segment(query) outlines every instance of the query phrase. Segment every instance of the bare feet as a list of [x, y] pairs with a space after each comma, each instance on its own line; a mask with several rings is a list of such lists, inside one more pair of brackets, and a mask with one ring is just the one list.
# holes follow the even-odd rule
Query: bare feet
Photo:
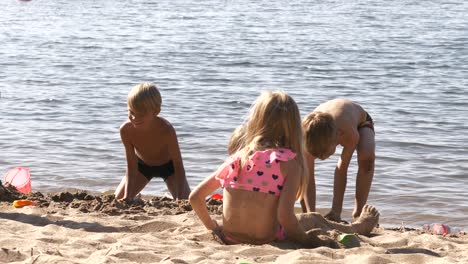
[[362, 212], [362, 207], [359, 211], [355, 208], [352, 214], [352, 216], [353, 222], [357, 221], [359, 218]]
[[325, 219], [339, 223], [347, 223], [345, 224], [349, 223], [345, 221], [341, 219], [341, 218], [340, 214], [336, 213], [336, 212], [332, 210], [324, 216]]
[[375, 226], [377, 226], [379, 219], [379, 214], [378, 210], [374, 207], [370, 205], [365, 205], [358, 219], [354, 222], [351, 225], [355, 232], [362, 235], [369, 235]]

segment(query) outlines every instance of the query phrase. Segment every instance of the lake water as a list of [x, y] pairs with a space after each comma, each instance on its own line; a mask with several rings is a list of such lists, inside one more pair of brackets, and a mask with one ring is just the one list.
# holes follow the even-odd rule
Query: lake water
[[[125, 157], [118, 130], [127, 117], [126, 96], [131, 87], [142, 81], [157, 82], [163, 97], [162, 115], [174, 125], [178, 134], [188, 180], [192, 188], [215, 169], [226, 156], [226, 144], [233, 129], [242, 122], [247, 109], [262, 89], [283, 89], [296, 99], [304, 116], [325, 100], [342, 97], [357, 101], [372, 115], [376, 124], [376, 168], [369, 203], [379, 207], [382, 225], [419, 227], [424, 223], [441, 222], [468, 230], [468, 2], [460, 0], [444, 1], [338, 1], [245, 1], [195, 1], [103, 0], [50, 1], [36, 0], [28, 2], [4, 0], [0, 11], [0, 174], [20, 165], [31, 169], [33, 191], [52, 192], [72, 188], [101, 192], [115, 189], [125, 172]], [[335, 155], [317, 164], [317, 206], [324, 209], [331, 206], [334, 165], [339, 157]], [[349, 170], [343, 217], [349, 220], [352, 208], [356, 167], [355, 159]], [[162, 195], [167, 193], [164, 183], [156, 178], [146, 187], [144, 194]]]

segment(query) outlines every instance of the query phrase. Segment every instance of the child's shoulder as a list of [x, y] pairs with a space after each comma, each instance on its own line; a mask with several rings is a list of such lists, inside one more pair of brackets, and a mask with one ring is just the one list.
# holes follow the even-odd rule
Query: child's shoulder
[[170, 134], [175, 133], [175, 129], [173, 125], [166, 119], [162, 117], [158, 116], [157, 118], [156, 116], [157, 125], [158, 123], [158, 128], [162, 130], [163, 132], [170, 133]]
[[296, 153], [291, 150], [292, 149], [284, 148], [280, 148], [272, 150], [272, 155], [271, 153], [272, 158], [274, 158], [281, 161], [288, 161], [292, 160], [296, 157]]
[[156, 120], [160, 122], [162, 126], [163, 125], [169, 127], [173, 128], [171, 127], [173, 127], [170, 121], [167, 120], [167, 119], [160, 116], [158, 116], [157, 115]]
[[303, 165], [299, 163], [298, 159], [293, 158], [286, 161], [281, 162], [280, 165], [281, 170], [284, 176], [293, 175], [295, 175], [299, 173], [302, 166]]
[[122, 132], [128, 131], [133, 128], [133, 126], [131, 122], [127, 120], [128, 121], [126, 121], [120, 125], [119, 131], [120, 130]]

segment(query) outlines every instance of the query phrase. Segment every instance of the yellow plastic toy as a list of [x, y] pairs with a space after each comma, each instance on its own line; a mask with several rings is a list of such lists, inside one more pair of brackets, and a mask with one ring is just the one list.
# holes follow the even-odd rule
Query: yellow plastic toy
[[16, 200], [13, 202], [13, 206], [16, 208], [20, 208], [26, 206], [36, 206], [36, 202], [29, 200]]

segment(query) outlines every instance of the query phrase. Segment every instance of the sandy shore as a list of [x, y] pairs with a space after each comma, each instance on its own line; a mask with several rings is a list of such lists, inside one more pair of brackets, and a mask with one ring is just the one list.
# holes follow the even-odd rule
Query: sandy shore
[[[133, 204], [120, 204], [115, 202], [112, 195], [91, 195], [83, 191], [58, 193], [44, 195], [38, 192], [25, 195], [19, 194], [11, 188], [6, 188], [0, 185], [0, 263], [348, 263], [468, 263], [468, 237], [465, 233], [451, 234], [444, 236], [427, 233], [421, 230], [398, 228], [390, 229], [376, 228], [370, 237], [359, 236], [345, 244], [340, 243], [340, 249], [324, 248], [304, 249], [291, 242], [275, 243], [259, 246], [241, 244], [229, 246], [220, 244], [201, 224], [187, 201], [173, 201], [165, 197], [149, 197]], [[27, 198], [36, 202], [38, 206], [28, 206], [19, 209], [12, 206], [12, 200]], [[211, 201], [210, 210], [220, 216], [220, 206], [218, 201]], [[336, 239], [337, 232], [330, 232], [329, 236]]]

